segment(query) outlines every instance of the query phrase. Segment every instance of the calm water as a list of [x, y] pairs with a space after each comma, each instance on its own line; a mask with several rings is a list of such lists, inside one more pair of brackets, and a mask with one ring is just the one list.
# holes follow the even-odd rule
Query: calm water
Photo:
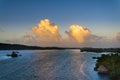
[[7, 57], [6, 55], [7, 53], [11, 53], [13, 51], [7, 50], [9, 51], [0, 51], [0, 80], [110, 80], [105, 76], [101, 76], [97, 74], [98, 73], [93, 70], [95, 64], [95, 60], [91, 58], [94, 56], [100, 56], [101, 54], [86, 52], [88, 53], [83, 53], [79, 51], [81, 50], [33, 50], [35, 51], [29, 50], [21, 50], [19, 51], [22, 56], [15, 58]]

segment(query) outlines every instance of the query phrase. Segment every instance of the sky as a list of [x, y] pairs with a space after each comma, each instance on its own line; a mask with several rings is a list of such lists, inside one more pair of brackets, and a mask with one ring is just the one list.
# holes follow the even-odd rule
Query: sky
[[0, 0], [0, 42], [3, 43], [13, 43], [30, 45], [47, 46], [52, 46], [73, 47], [120, 47], [120, 0]]

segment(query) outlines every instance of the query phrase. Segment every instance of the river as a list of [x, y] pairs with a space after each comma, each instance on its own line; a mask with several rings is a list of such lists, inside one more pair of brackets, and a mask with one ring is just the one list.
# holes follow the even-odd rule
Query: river
[[0, 80], [110, 80], [107, 76], [99, 75], [95, 70], [94, 72], [95, 59], [92, 59], [93, 56], [96, 57], [104, 53], [83, 52], [85, 53], [83, 53], [76, 49], [77, 50], [19, 50], [19, 52], [22, 56], [17, 57], [15, 58], [7, 57], [6, 54], [13, 52], [10, 50], [0, 51]]

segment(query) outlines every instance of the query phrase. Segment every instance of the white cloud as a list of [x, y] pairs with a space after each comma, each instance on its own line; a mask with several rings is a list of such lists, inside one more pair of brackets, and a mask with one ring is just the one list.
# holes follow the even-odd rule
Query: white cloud
[[69, 31], [65, 31], [68, 35], [70, 40], [71, 39], [77, 41], [79, 43], [83, 43], [87, 37], [89, 37], [91, 34], [90, 30], [79, 25], [72, 25], [69, 27]]
[[46, 42], [47, 44], [50, 43], [59, 42], [61, 39], [61, 35], [59, 34], [59, 30], [57, 25], [53, 23], [49, 22], [51, 21], [47, 19], [43, 19], [45, 20], [41, 20], [39, 24], [36, 26], [32, 28], [32, 30], [34, 33], [34, 35], [37, 41], [42, 42]]
[[42, 20], [38, 23], [38, 25], [32, 28], [32, 32], [29, 33], [22, 36], [22, 37], [14, 39], [14, 40], [8, 40], [9, 43], [11, 41], [12, 43], [15, 42], [13, 43], [18, 43], [30, 45], [45, 46], [50, 46], [67, 47], [112, 47], [119, 46], [120, 42], [120, 32], [118, 33], [117, 33], [116, 37], [112, 38], [109, 38], [96, 35], [92, 33], [93, 32], [89, 30], [89, 29], [79, 25], [73, 25], [69, 26], [69, 30], [65, 32], [67, 36], [68, 37], [64, 37], [60, 35], [58, 26], [55, 24], [50, 22], [50, 20], [46, 19]]

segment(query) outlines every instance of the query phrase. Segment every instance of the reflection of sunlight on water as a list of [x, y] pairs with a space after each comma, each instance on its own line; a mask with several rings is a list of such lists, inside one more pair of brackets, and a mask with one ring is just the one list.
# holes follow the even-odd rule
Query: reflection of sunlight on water
[[[70, 50], [37, 50], [31, 51], [33, 50], [23, 51], [25, 50], [19, 51], [22, 56], [17, 58], [9, 59], [7, 58], [11, 58], [5, 55], [11, 51], [6, 51], [0, 52], [0, 65], [3, 65], [1, 66], [0, 67], [0, 80], [36, 80], [110, 80], [105, 77], [99, 76], [94, 70], [93, 71], [96, 60], [91, 58], [94, 56], [96, 57], [101, 55], [101, 53], [85, 52], [86, 53], [80, 52], [80, 49], [72, 49]], [[8, 60], [5, 60], [6, 58]], [[4, 60], [2, 60], [3, 58]], [[13, 70], [14, 68], [14, 72]], [[6, 64], [3, 64], [4, 63]]]
[[90, 76], [85, 73], [84, 68], [86, 66], [87, 62], [85, 61], [81, 64], [80, 71], [85, 78], [87, 78], [87, 80], [91, 79], [90, 78]]
[[2, 60], [11, 58], [12, 57], [6, 56], [0, 56], [0, 60]]
[[86, 63], [84, 57], [84, 55], [79, 51], [81, 50], [73, 50], [69, 53], [71, 53], [71, 59], [72, 73], [73, 77], [74, 77], [78, 80], [90, 80], [85, 78], [87, 78], [86, 74], [83, 69]]
[[75, 53], [80, 53], [80, 49], [70, 49], [70, 52]]
[[110, 54], [112, 52], [103, 52], [100, 54]]

